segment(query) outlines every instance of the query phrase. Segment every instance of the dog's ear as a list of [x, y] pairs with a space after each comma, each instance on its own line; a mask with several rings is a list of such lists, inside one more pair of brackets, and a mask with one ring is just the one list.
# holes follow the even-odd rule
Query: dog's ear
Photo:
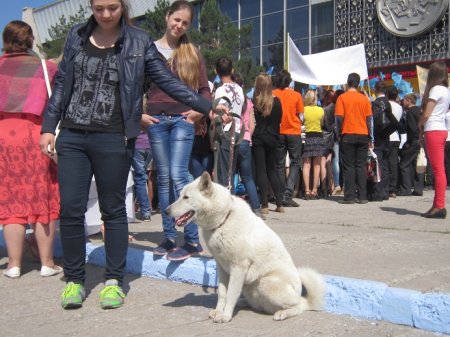
[[212, 194], [212, 183], [211, 178], [208, 172], [206, 171], [205, 170], [201, 176], [199, 183], [199, 188], [201, 192], [205, 194], [210, 195]]

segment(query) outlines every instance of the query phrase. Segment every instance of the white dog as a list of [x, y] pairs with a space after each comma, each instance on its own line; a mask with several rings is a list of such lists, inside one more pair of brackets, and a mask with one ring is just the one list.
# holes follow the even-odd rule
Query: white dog
[[184, 187], [178, 200], [167, 208], [167, 213], [176, 219], [176, 225], [183, 226], [192, 221], [196, 222], [202, 229], [204, 239], [209, 250], [216, 260], [219, 278], [217, 307], [208, 314], [216, 322], [230, 322], [235, 306], [241, 294], [254, 310], [273, 314], [273, 320], [282, 320], [299, 314], [304, 310], [319, 310], [322, 306], [325, 290], [325, 284], [321, 276], [312, 270], [305, 268], [297, 269], [281, 240], [263, 221], [253, 213], [245, 201], [230, 194], [226, 188], [211, 181], [209, 174], [205, 172], [202, 176]]

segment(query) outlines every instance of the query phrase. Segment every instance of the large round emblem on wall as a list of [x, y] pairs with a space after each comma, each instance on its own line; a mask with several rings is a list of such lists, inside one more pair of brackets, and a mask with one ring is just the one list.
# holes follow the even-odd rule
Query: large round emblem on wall
[[380, 21], [384, 28], [394, 35], [401, 37], [410, 37], [422, 34], [433, 28], [439, 21], [445, 13], [448, 7], [449, 0], [377, 0], [377, 13]]

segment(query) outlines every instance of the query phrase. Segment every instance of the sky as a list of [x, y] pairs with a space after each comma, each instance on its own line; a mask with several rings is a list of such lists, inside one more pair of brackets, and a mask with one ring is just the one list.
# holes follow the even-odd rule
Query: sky
[[[35, 8], [54, 2], [53, 0], [0, 0], [0, 8], [1, 6], [0, 15], [0, 28], [2, 33], [7, 23], [13, 20], [22, 20], [22, 9], [25, 7], [30, 7]], [[3, 48], [3, 42], [0, 38], [0, 49]]]

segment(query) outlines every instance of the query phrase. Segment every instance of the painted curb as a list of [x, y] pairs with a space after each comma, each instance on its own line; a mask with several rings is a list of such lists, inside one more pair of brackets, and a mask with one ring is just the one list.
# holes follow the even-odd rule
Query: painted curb
[[[331, 313], [342, 314], [376, 320], [382, 320], [397, 324], [406, 325], [426, 330], [443, 333], [450, 333], [450, 293], [423, 293], [413, 290], [390, 287], [385, 283], [326, 275], [327, 290], [325, 310]], [[152, 252], [133, 248], [128, 248], [126, 272], [159, 279], [167, 279], [178, 282], [188, 283], [216, 288], [218, 280], [215, 261], [210, 258], [191, 258], [183, 262], [177, 262], [169, 261], [163, 258], [153, 256]], [[86, 261], [91, 264], [103, 267], [105, 263], [105, 253], [104, 246], [86, 243]], [[55, 242], [54, 256], [61, 257], [62, 253], [61, 243], [58, 238]], [[0, 246], [4, 247], [3, 231], [0, 230]]]

